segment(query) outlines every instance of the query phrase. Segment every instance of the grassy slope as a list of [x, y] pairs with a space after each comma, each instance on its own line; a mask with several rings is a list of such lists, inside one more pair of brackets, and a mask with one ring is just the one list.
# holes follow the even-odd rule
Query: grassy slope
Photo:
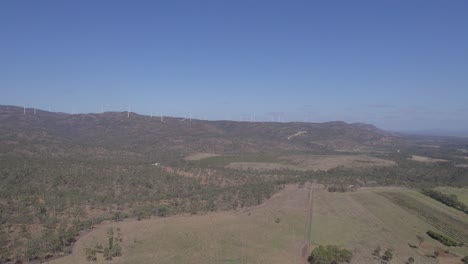
[[[113, 263], [225, 263], [300, 263], [300, 250], [304, 236], [305, 210], [308, 189], [289, 186], [264, 204], [252, 210], [239, 212], [216, 213], [197, 216], [179, 216], [167, 218], [138, 221], [130, 221], [104, 225], [83, 237], [77, 244], [72, 255], [50, 262], [54, 264], [69, 263], [86, 263], [84, 251], [86, 247], [91, 247], [97, 243], [106, 243], [106, 231], [109, 226], [120, 227], [123, 234], [123, 257], [115, 258]], [[109, 263], [101, 259], [97, 262]], [[275, 222], [276, 218], [280, 219], [279, 223]]]
[[457, 196], [459, 201], [460, 201], [465, 204], [468, 205], [468, 188], [462, 188], [444, 187], [439, 187], [435, 189], [438, 191], [440, 191], [445, 194], [452, 194]]
[[[304, 236], [305, 212], [308, 189], [289, 186], [264, 204], [249, 210], [238, 212], [217, 213], [195, 216], [180, 216], [139, 221], [129, 221], [104, 225], [85, 236], [77, 243], [73, 255], [53, 261], [52, 264], [73, 263], [85, 263], [84, 248], [106, 242], [106, 231], [109, 226], [120, 227], [123, 234], [123, 257], [115, 258], [111, 263], [279, 263], [301, 263], [300, 250]], [[388, 199], [382, 193], [391, 193], [414, 199], [431, 209], [449, 216], [468, 224], [468, 219], [464, 218], [457, 212], [412, 190], [382, 188], [363, 190], [351, 193], [329, 193], [323, 189], [314, 191], [314, 203], [312, 225], [312, 241], [313, 245], [324, 244], [336, 244], [353, 250], [353, 263], [377, 263], [371, 253], [378, 244], [384, 249], [394, 248], [394, 263], [403, 263], [411, 256], [415, 258], [417, 263], [438, 263], [435, 259], [424, 256], [445, 247], [425, 234], [426, 230], [435, 230], [435, 228], [415, 214]], [[443, 255], [438, 259], [439, 263], [456, 263], [458, 258], [451, 255]], [[417, 249], [410, 248], [407, 243], [418, 244], [417, 235], [425, 236], [425, 242]], [[459, 247], [449, 249], [460, 256], [468, 254], [468, 247]], [[276, 218], [280, 218], [280, 223], [275, 223]], [[109, 263], [101, 259], [97, 262]]]
[[[439, 243], [431, 239], [424, 233], [428, 230], [436, 230], [421, 218], [378, 194], [378, 191], [360, 191], [353, 193], [329, 193], [323, 190], [315, 193], [314, 213], [312, 223], [312, 244], [337, 244], [352, 249], [354, 253], [353, 263], [374, 263], [372, 252], [378, 244], [384, 249], [394, 247], [394, 259], [401, 264], [411, 256], [415, 258], [417, 263], [435, 263], [434, 259], [423, 256], [432, 252], [438, 247], [445, 248]], [[400, 195], [408, 195], [426, 204], [432, 208], [451, 215], [455, 213], [459, 217], [458, 213], [443, 205], [433, 201], [414, 191], [394, 189], [390, 192], [396, 192]], [[418, 244], [416, 235], [421, 235], [426, 238], [421, 248], [416, 250], [409, 247], [407, 243]], [[468, 247], [449, 249], [461, 256], [468, 254]], [[465, 223], [468, 223], [468, 219], [464, 218]]]

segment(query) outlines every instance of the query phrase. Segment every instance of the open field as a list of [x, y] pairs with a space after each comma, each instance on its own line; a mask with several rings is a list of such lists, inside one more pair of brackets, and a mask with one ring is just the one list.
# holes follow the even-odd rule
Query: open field
[[[444, 224], [448, 226], [454, 225], [453, 229], [465, 236], [468, 232], [468, 219], [461, 213], [455, 211], [414, 191], [403, 189], [381, 189], [360, 190], [352, 193], [330, 193], [324, 190], [314, 192], [314, 210], [312, 222], [312, 244], [336, 244], [348, 248], [354, 252], [353, 263], [379, 263], [371, 253], [379, 244], [384, 251], [388, 248], [394, 248], [394, 263], [404, 263], [409, 257], [413, 257], [417, 263], [459, 263], [458, 258], [451, 254], [442, 253], [446, 247], [427, 236], [425, 232], [429, 230], [439, 231], [444, 228]], [[423, 213], [414, 211], [386, 197], [405, 197], [404, 200], [410, 199], [423, 209]], [[449, 248], [461, 257], [468, 254], [468, 247]], [[409, 248], [408, 243], [418, 245], [417, 234], [422, 236], [426, 239], [418, 249]], [[431, 254], [436, 250], [442, 252], [439, 261], [424, 255]], [[424, 213], [436, 213], [436, 221]]]
[[391, 166], [397, 164], [393, 161], [383, 159], [361, 154], [357, 155], [315, 155], [309, 154], [267, 155], [263, 154], [238, 156], [226, 156], [204, 153], [199, 153], [184, 158], [190, 161], [197, 161], [199, 166], [208, 166], [223, 167], [235, 169], [245, 169], [264, 170], [285, 169], [306, 171], [307, 170], [328, 170], [342, 166], [346, 168], [363, 168], [377, 166]]
[[184, 158], [185, 160], [190, 161], [196, 161], [212, 157], [220, 156], [218, 154], [210, 153], [194, 153], [196, 154], [192, 154]]
[[377, 158], [365, 155], [290, 155], [278, 157], [276, 160], [269, 162], [254, 162], [250, 161], [240, 162], [232, 162], [225, 166], [229, 168], [240, 169], [271, 170], [276, 169], [286, 169], [306, 171], [307, 170], [321, 170], [325, 171], [342, 166], [346, 168], [360, 168], [378, 166], [388, 166], [397, 165], [394, 161]]
[[[446, 247], [425, 235], [426, 231], [431, 230], [439, 231], [458, 239], [465, 239], [468, 232], [468, 219], [461, 213], [435, 201], [415, 191], [398, 188], [368, 188], [346, 193], [330, 193], [319, 185], [312, 185], [314, 189], [312, 197], [313, 208], [310, 229], [307, 227], [308, 219], [308, 202], [309, 186], [302, 188], [289, 185], [262, 205], [247, 209], [229, 212], [211, 213], [205, 215], [179, 216], [138, 221], [132, 220], [101, 225], [80, 239], [75, 246], [72, 255], [49, 262], [53, 264], [72, 263], [90, 263], [85, 260], [85, 248], [92, 247], [99, 243], [106, 244], [106, 231], [109, 227], [120, 228], [123, 239], [121, 244], [123, 255], [109, 262], [99, 258], [97, 263], [256, 263], [303, 263], [302, 251], [310, 252], [303, 240], [310, 235], [311, 247], [322, 244], [335, 244], [352, 250], [354, 256], [352, 263], [368, 264], [380, 262], [371, 254], [378, 244], [382, 247], [382, 252], [389, 248], [394, 249], [394, 259], [392, 263], [404, 263], [409, 257], [413, 257], [417, 263], [459, 263], [460, 256], [468, 255], [468, 247], [449, 248], [451, 253], [444, 253]], [[408, 243], [418, 245], [417, 234], [426, 238], [419, 248], [409, 248]], [[438, 260], [427, 255], [439, 250], [440, 254]], [[399, 196], [409, 203], [405, 204], [398, 200]]]
[[243, 169], [264, 170], [270, 170], [281, 169], [302, 170], [306, 170], [306, 169], [299, 166], [294, 165], [277, 163], [269, 162], [233, 162], [226, 166], [227, 168], [238, 169]]
[[434, 162], [447, 162], [448, 160], [443, 159], [439, 159], [433, 158], [422, 156], [412, 155], [411, 160], [421, 162], [427, 162], [431, 163]]
[[458, 196], [458, 200], [467, 205], [468, 205], [468, 188], [463, 188], [445, 187], [439, 187], [434, 189], [448, 195], [452, 194]]
[[54, 264], [69, 263], [90, 263], [85, 260], [85, 248], [92, 247], [97, 243], [106, 244], [106, 231], [109, 227], [120, 228], [123, 236], [122, 247], [124, 256], [116, 258], [111, 262], [105, 261], [101, 257], [97, 263], [230, 263], [300, 263], [301, 259], [300, 253], [304, 238], [304, 230], [306, 215], [308, 189], [294, 186], [286, 186], [283, 190], [262, 205], [241, 211], [189, 216], [177, 216], [173, 217], [138, 221], [127, 221], [102, 225], [83, 237], [75, 246], [72, 255], [49, 262]]
[[327, 170], [341, 166], [349, 168], [357, 168], [377, 166], [391, 166], [397, 164], [393, 161], [387, 160], [373, 157], [365, 155], [292, 155], [290, 156], [286, 156], [279, 158], [282, 160], [295, 165], [305, 170]]
[[198, 166], [203, 168], [208, 167], [225, 167], [229, 166], [229, 164], [237, 162], [248, 162], [271, 163], [277, 163], [278, 161], [276, 155], [266, 154], [259, 154], [233, 155], [214, 155], [208, 156], [205, 154], [206, 157], [198, 157], [197, 156], [198, 160], [193, 159], [188, 161], [194, 162]]

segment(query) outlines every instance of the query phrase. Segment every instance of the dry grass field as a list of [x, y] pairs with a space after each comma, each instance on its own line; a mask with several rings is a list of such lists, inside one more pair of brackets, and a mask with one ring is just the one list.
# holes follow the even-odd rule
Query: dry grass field
[[231, 212], [212, 213], [204, 215], [183, 216], [137, 221], [128, 221], [105, 224], [100, 226], [80, 239], [74, 248], [72, 255], [52, 261], [53, 264], [78, 263], [90, 263], [85, 260], [85, 248], [92, 247], [97, 243], [107, 244], [106, 231], [109, 227], [120, 228], [123, 237], [122, 246], [123, 256], [106, 261], [99, 257], [97, 263], [171, 263], [201, 263], [205, 264], [216, 263], [271, 263], [275, 264], [294, 263], [300, 263], [301, 259], [300, 252], [304, 237], [308, 189], [294, 186], [286, 186], [283, 190], [262, 205], [241, 211]]
[[[53, 264], [78, 263], [90, 263], [85, 260], [85, 248], [92, 247], [98, 243], [106, 244], [106, 231], [110, 227], [121, 229], [123, 256], [108, 262], [99, 257], [97, 263], [201, 263], [205, 264], [218, 263], [250, 263], [254, 264], [273, 263], [303, 263], [301, 252], [307, 232], [307, 215], [309, 187], [287, 186], [263, 204], [255, 207], [238, 211], [213, 213], [191, 216], [179, 216], [138, 221], [134, 220], [104, 224], [81, 238], [75, 246], [72, 255], [52, 261]], [[424, 234], [430, 229], [448, 234], [459, 233], [461, 239], [468, 235], [468, 219], [461, 213], [415, 191], [401, 188], [368, 188], [346, 193], [331, 193], [325, 190], [323, 186], [313, 184], [313, 206], [311, 226], [311, 245], [333, 244], [350, 249], [354, 255], [352, 263], [359, 264], [381, 263], [371, 254], [379, 244], [383, 251], [392, 247], [394, 254], [393, 263], [404, 263], [409, 257], [413, 257], [417, 263], [460, 263], [460, 256], [468, 255], [468, 247], [449, 248], [449, 253], [443, 252], [448, 248]], [[410, 248], [408, 243], [418, 245], [417, 234], [426, 238], [419, 248]], [[441, 252], [437, 260], [430, 256], [435, 251]], [[401, 203], [400, 197], [409, 204]]]
[[216, 157], [220, 155], [212, 153], [194, 153], [196, 154], [192, 154], [184, 158], [185, 160], [190, 161], [196, 161], [212, 157]]
[[349, 168], [356, 168], [376, 166], [391, 166], [397, 164], [393, 161], [387, 160], [373, 157], [365, 155], [292, 155], [280, 158], [285, 161], [286, 161], [306, 170], [327, 170], [341, 166]]
[[232, 162], [225, 166], [229, 168], [240, 169], [269, 170], [280, 169], [288, 169], [305, 171], [308, 170], [321, 170], [325, 171], [342, 166], [348, 168], [359, 168], [377, 166], [391, 166], [397, 164], [393, 161], [387, 160], [364, 155], [291, 155], [289, 156], [281, 156], [274, 162]]
[[[347, 193], [330, 193], [325, 190], [316, 191], [314, 195], [314, 209], [312, 223], [312, 244], [336, 244], [348, 248], [353, 251], [353, 263], [381, 263], [371, 254], [378, 245], [384, 250], [391, 247], [394, 251], [394, 263], [404, 263], [409, 257], [413, 257], [417, 263], [460, 263], [460, 256], [468, 255], [468, 247], [449, 248], [450, 252], [456, 253], [458, 257], [452, 254], [447, 254], [443, 251], [448, 248], [427, 236], [425, 231], [432, 230], [439, 231], [447, 226], [454, 226], [457, 232], [468, 235], [468, 220], [465, 215], [412, 190], [400, 189], [370, 189]], [[413, 201], [420, 208], [424, 208], [424, 212], [417, 212], [399, 204], [388, 198], [393, 196], [402, 197], [408, 201]], [[419, 248], [415, 249], [409, 247], [408, 243], [418, 245], [417, 235], [423, 236], [425, 240]], [[439, 250], [441, 256], [437, 259], [425, 256]], [[436, 220], [424, 218], [426, 212], [435, 213]], [[444, 222], [436, 222], [437, 219]]]
[[268, 162], [233, 162], [226, 166], [227, 168], [238, 169], [245, 169], [262, 170], [260, 171], [266, 170], [285, 169], [300, 170], [304, 170], [306, 169], [299, 166], [278, 163]]
[[412, 155], [411, 160], [421, 162], [447, 162], [448, 160], [443, 159], [439, 159], [433, 158], [422, 156]]

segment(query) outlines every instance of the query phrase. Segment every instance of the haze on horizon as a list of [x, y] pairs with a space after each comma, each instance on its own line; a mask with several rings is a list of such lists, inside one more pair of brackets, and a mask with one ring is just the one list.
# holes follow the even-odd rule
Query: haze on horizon
[[448, 1], [180, 1], [4, 1], [0, 3], [0, 104], [26, 106], [65, 112], [100, 112], [103, 106], [105, 111], [124, 111], [131, 105], [131, 110], [145, 115], [150, 113], [183, 116], [190, 112], [195, 117], [237, 120], [253, 116], [260, 121], [269, 121], [281, 115], [283, 120], [320, 122], [337, 120], [371, 123], [388, 130], [421, 130], [468, 131], [468, 2], [460, 0]]

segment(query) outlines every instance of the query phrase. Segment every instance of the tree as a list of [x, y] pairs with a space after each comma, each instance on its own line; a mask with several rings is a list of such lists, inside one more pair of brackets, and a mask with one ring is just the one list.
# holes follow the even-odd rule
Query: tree
[[330, 245], [325, 246], [321, 245], [314, 249], [308, 259], [309, 264], [333, 264], [346, 262], [350, 262], [352, 258], [352, 254], [351, 251], [345, 249], [341, 249], [336, 246]]
[[413, 257], [409, 257], [407, 261], [408, 264], [411, 264], [415, 262], [413, 261], [415, 261]]
[[85, 250], [86, 256], [86, 260], [89, 261], [96, 261], [97, 259], [96, 253], [96, 249], [90, 248], [86, 248]]
[[373, 255], [376, 256], [380, 257], [381, 247], [380, 246], [376, 246], [378, 247], [373, 251]]
[[382, 257], [382, 259], [386, 261], [390, 261], [393, 257], [393, 250], [391, 249], [387, 249], [384, 253]]

